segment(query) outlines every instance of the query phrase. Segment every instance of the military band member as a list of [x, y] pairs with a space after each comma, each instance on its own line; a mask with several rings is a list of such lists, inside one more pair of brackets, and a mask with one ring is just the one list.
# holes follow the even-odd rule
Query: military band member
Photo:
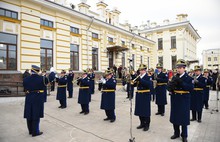
[[[51, 92], [55, 90], [55, 80], [54, 80], [50, 83], [51, 87]], [[51, 67], [50, 70], [50, 72], [54, 72], [55, 74], [55, 71], [53, 67]]]
[[36, 136], [43, 134], [43, 132], [40, 132], [39, 128], [40, 118], [43, 118], [44, 116], [44, 87], [53, 80], [54, 80], [55, 77], [55, 73], [53, 72], [50, 73], [48, 77], [48, 78], [38, 75], [40, 69], [38, 66], [34, 65], [32, 65], [31, 74], [29, 77], [24, 78], [23, 83], [23, 85], [26, 91], [25, 103], [24, 110], [24, 118], [28, 119], [27, 120], [27, 125], [29, 132], [29, 134], [33, 136], [33, 137]]
[[[44, 89], [44, 102], [47, 102], [47, 86], [45, 84]], [[46, 70], [43, 70], [42, 73], [42, 77], [43, 75], [46, 79], [47, 76], [46, 75]]]
[[59, 108], [63, 109], [67, 107], [66, 96], [66, 89], [68, 80], [67, 78], [66, 71], [64, 70], [62, 70], [59, 78], [56, 78], [56, 82], [58, 83], [57, 90], [57, 95], [56, 99], [59, 100], [60, 104], [61, 105], [57, 108]]
[[193, 80], [185, 71], [186, 64], [184, 60], [180, 59], [177, 62], [176, 66], [177, 68], [177, 74], [171, 78], [173, 79], [168, 83], [167, 90], [170, 92], [171, 96], [171, 102], [170, 100], [171, 105], [170, 118], [170, 122], [173, 124], [174, 134], [175, 135], [171, 136], [171, 139], [175, 139], [179, 137], [180, 135], [180, 125], [182, 128], [181, 136], [183, 142], [187, 142], [188, 133], [187, 126], [190, 125], [190, 93], [193, 89], [193, 85], [192, 80]]
[[91, 97], [90, 90], [89, 86], [90, 88], [90, 80], [87, 75], [88, 71], [87, 73], [87, 70], [83, 70], [83, 72], [82, 77], [78, 79], [77, 85], [81, 86], [79, 87], [79, 91], [78, 102], [81, 106], [82, 112], [81, 110], [80, 114], [84, 114], [85, 115], [89, 114], [89, 104]]
[[159, 62], [156, 66], [156, 67], [158, 71], [156, 79], [157, 83], [155, 90], [156, 94], [156, 103], [158, 106], [158, 112], [155, 114], [158, 115], [164, 116], [165, 110], [165, 106], [167, 103], [166, 89], [168, 80], [168, 76], [167, 74], [162, 72], [163, 70], [163, 68], [161, 64]]
[[100, 108], [105, 110], [105, 111], [107, 118], [104, 119], [104, 121], [106, 121], [110, 120], [110, 122], [114, 122], [116, 120], [115, 109], [115, 97], [116, 83], [117, 83], [115, 79], [113, 77], [113, 72], [110, 70], [106, 70], [105, 73], [105, 79], [103, 79], [102, 84], [103, 82], [103, 87], [101, 99], [101, 106]]
[[154, 86], [156, 86], [156, 80], [153, 78], [155, 77], [154, 70], [152, 67], [150, 70], [149, 68], [149, 77], [150, 75], [152, 79], [151, 82], [152, 80], [152, 85], [150, 91], [151, 89], [150, 93], [151, 91], [152, 99], [151, 97], [152, 103], [155, 99], [155, 90]]
[[89, 70], [91, 71], [90, 77], [91, 81], [91, 94], [94, 94], [95, 90], [95, 74], [93, 69]]
[[69, 72], [67, 78], [68, 82], [67, 83], [67, 89], [69, 94], [68, 98], [72, 98], [73, 96], [73, 82], [72, 82], [74, 77], [74, 73], [73, 73], [72, 69], [69, 69]]
[[[134, 90], [134, 86], [130, 84], [129, 80], [130, 80], [128, 77], [127, 82], [127, 99], [130, 99], [128, 98], [133, 99]], [[134, 70], [132, 69], [131, 68], [130, 74], [127, 76], [130, 77], [131, 75], [131, 80], [135, 79], [136, 75]]]
[[191, 121], [195, 121], [196, 120], [200, 123], [201, 123], [202, 115], [204, 96], [204, 89], [206, 86], [206, 82], [207, 82], [206, 78], [203, 77], [201, 73], [201, 69], [200, 66], [196, 65], [197, 66], [194, 66], [195, 75], [194, 82], [194, 89], [191, 96], [191, 103], [192, 117]]
[[[146, 72], [147, 66], [144, 64], [140, 64], [139, 69], [139, 73], [141, 73], [137, 76], [135, 81], [136, 83], [134, 84], [137, 88], [136, 96], [135, 101], [135, 110], [134, 114], [137, 116], [139, 116], [140, 121], [140, 125], [136, 128], [138, 129], [142, 129], [142, 127], [144, 131], [148, 131], [149, 129], [150, 124], [151, 108], [151, 96], [150, 89], [152, 85], [151, 79], [152, 80], [150, 76], [148, 76], [147, 71]], [[133, 81], [134, 83], [134, 80]]]
[[204, 76], [207, 80], [207, 84], [204, 90], [204, 103], [205, 109], [208, 109], [209, 107], [208, 100], [209, 102], [209, 94], [210, 88], [213, 82], [212, 76], [211, 78], [209, 75], [209, 70], [208, 69], [204, 69]]

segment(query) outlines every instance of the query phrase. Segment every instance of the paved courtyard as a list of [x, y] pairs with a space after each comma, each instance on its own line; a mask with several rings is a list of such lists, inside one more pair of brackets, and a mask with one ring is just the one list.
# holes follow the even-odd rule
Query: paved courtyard
[[[40, 130], [44, 132], [43, 135], [36, 137], [31, 137], [28, 133], [26, 125], [26, 121], [23, 117], [24, 101], [24, 97], [16, 97], [0, 98], [0, 142], [127, 142], [130, 137], [130, 103], [126, 97], [126, 92], [124, 92], [121, 86], [117, 86], [116, 99], [116, 120], [113, 124], [102, 120], [106, 117], [104, 111], [100, 109], [100, 105], [101, 93], [97, 89], [95, 93], [92, 97], [92, 101], [90, 104], [90, 111], [89, 115], [85, 115], [79, 114], [81, 107], [77, 102], [78, 92], [78, 87], [74, 87], [74, 98], [67, 100], [68, 106], [66, 109], [58, 109], [59, 103], [56, 99], [56, 92], [54, 92], [48, 97], [48, 101], [45, 104], [45, 117], [41, 119]], [[166, 105], [165, 117], [155, 115], [157, 107], [153, 101], [151, 107], [152, 112], [151, 123], [149, 131], [145, 132], [141, 130], [137, 130], [136, 128], [139, 124], [139, 118], [133, 115], [132, 125], [133, 123], [133, 134], [136, 142], [176, 142], [181, 141], [181, 138], [175, 140], [171, 140], [170, 137], [173, 133], [172, 125], [169, 121], [170, 111], [169, 95], [168, 98], [168, 105]], [[210, 110], [204, 110], [203, 113], [202, 123], [195, 122], [191, 122], [188, 131], [189, 136], [188, 139], [191, 142], [220, 142], [220, 114], [215, 112], [211, 115], [210, 111], [216, 107], [216, 92], [211, 91], [211, 97], [209, 102], [210, 106]], [[134, 99], [133, 101], [133, 109], [134, 107]]]

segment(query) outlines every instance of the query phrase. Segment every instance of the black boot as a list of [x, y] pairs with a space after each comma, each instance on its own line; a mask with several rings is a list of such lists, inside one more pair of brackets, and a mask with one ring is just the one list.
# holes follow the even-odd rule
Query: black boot
[[171, 139], [175, 139], [179, 137], [180, 136], [173, 134], [175, 135], [171, 136]]
[[182, 142], [187, 142], [187, 138], [185, 137], [183, 137], [182, 140]]

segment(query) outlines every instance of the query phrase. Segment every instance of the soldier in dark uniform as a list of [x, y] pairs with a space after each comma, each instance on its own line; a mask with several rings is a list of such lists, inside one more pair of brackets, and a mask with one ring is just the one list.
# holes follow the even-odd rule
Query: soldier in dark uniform
[[94, 70], [92, 69], [89, 71], [91, 72], [90, 76], [91, 84], [91, 94], [94, 94], [95, 90], [95, 77]]
[[195, 121], [196, 119], [200, 124], [201, 122], [202, 114], [204, 98], [204, 90], [206, 86], [206, 82], [207, 82], [206, 78], [203, 77], [201, 73], [201, 69], [198, 65], [194, 67], [195, 73], [196, 77], [195, 75], [194, 82], [194, 89], [191, 96], [191, 103], [192, 117], [191, 121]]
[[166, 89], [168, 80], [168, 76], [167, 74], [162, 72], [164, 70], [162, 70], [163, 68], [161, 64], [159, 62], [156, 66], [156, 67], [158, 71], [156, 78], [157, 83], [156, 86], [155, 90], [156, 94], [156, 103], [158, 106], [158, 112], [155, 114], [158, 115], [164, 116], [165, 110], [165, 106], [167, 103]]
[[[130, 84], [129, 79], [127, 79], [127, 99], [133, 99], [134, 90], [134, 86]], [[131, 80], [135, 79], [136, 75], [134, 70], [132, 68], [128, 77], [132, 76], [131, 77]], [[131, 95], [131, 96], [130, 97], [130, 95]]]
[[57, 90], [57, 95], [56, 99], [59, 100], [60, 104], [61, 105], [57, 108], [59, 108], [63, 109], [67, 107], [66, 96], [67, 79], [66, 71], [64, 70], [62, 70], [60, 75], [59, 78], [56, 78], [56, 82], [58, 83]]
[[[51, 92], [55, 90], [55, 80], [54, 80], [50, 83], [51, 87]], [[52, 66], [50, 69], [50, 72], [54, 72], [54, 68]]]
[[55, 74], [52, 72], [50, 73], [48, 78], [38, 75], [40, 69], [38, 66], [32, 65], [31, 74], [31, 76], [24, 78], [23, 83], [23, 85], [26, 91], [25, 103], [24, 110], [24, 118], [28, 119], [27, 120], [27, 124], [29, 132], [33, 137], [36, 136], [43, 134], [43, 132], [40, 132], [39, 128], [40, 118], [43, 118], [44, 116], [44, 90], [43, 90], [45, 86], [55, 78]]
[[104, 109], [106, 114], [107, 118], [104, 119], [104, 121], [110, 120], [110, 122], [114, 122], [116, 120], [115, 111], [115, 95], [116, 83], [117, 83], [115, 79], [113, 77], [113, 72], [110, 70], [106, 70], [105, 73], [105, 79], [102, 80], [103, 86], [101, 101], [101, 109]]
[[[47, 86], [45, 84], [44, 89], [44, 102], [47, 102]], [[43, 75], [46, 79], [47, 76], [46, 75], [46, 70], [43, 70], [42, 73], [42, 77]]]
[[78, 79], [77, 85], [81, 86], [79, 88], [79, 90], [78, 103], [81, 104], [82, 111], [79, 113], [82, 114], [84, 113], [85, 115], [89, 114], [89, 104], [91, 97], [90, 90], [89, 86], [90, 88], [90, 81], [88, 77], [87, 76], [87, 72], [88, 71], [84, 70], [81, 78]]
[[73, 96], [73, 82], [72, 82], [74, 77], [74, 73], [73, 73], [72, 69], [69, 69], [69, 73], [67, 77], [68, 82], [67, 85], [67, 89], [69, 93], [69, 94], [68, 98], [72, 98]]
[[151, 91], [152, 99], [151, 97], [152, 101], [152, 103], [155, 99], [155, 88], [154, 87], [156, 82], [154, 81], [157, 81], [153, 78], [155, 78], [154, 69], [152, 68], [150, 69], [149, 70], [149, 74], [147, 75], [151, 76], [152, 80], [150, 81], [152, 81], [152, 85], [150, 91], [151, 89], [150, 93]]
[[171, 139], [175, 139], [179, 137], [180, 135], [180, 126], [182, 127], [182, 131], [181, 135], [182, 139], [183, 142], [187, 142], [188, 133], [187, 130], [187, 125], [191, 124], [190, 123], [190, 93], [193, 89], [193, 85], [192, 80], [194, 79], [190, 77], [185, 71], [186, 63], [184, 60], [180, 59], [177, 62], [176, 66], [177, 68], [177, 74], [173, 76], [171, 80], [168, 84], [167, 89], [170, 93], [171, 97], [171, 102], [170, 100], [171, 105], [170, 118], [170, 122], [173, 124], [174, 134], [175, 135], [171, 136]]
[[[139, 73], [140, 73], [136, 78], [135, 77], [136, 81], [133, 80], [131, 83], [133, 84], [133, 82], [135, 87], [136, 85], [137, 89], [135, 101], [135, 111], [134, 113], [137, 117], [138, 115], [140, 120], [140, 125], [136, 128], [138, 129], [142, 129], [142, 127], [144, 131], [148, 131], [149, 129], [150, 124], [151, 106], [151, 96], [150, 89], [152, 86], [152, 81], [151, 83], [152, 78], [149, 76], [148, 75], [146, 70], [147, 68], [147, 66], [143, 64], [140, 64], [139, 69]], [[135, 82], [137, 83], [134, 83]]]
[[210, 88], [213, 83], [213, 81], [212, 77], [209, 76], [209, 70], [208, 69], [204, 69], [204, 76], [207, 80], [207, 84], [204, 90], [204, 103], [205, 109], [208, 109], [209, 107], [208, 100], [209, 102], [209, 94]]

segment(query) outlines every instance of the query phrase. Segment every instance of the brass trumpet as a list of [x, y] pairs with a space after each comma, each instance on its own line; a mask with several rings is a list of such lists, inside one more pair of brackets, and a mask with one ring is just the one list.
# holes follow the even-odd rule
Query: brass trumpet
[[78, 78], [72, 81], [73, 84], [77, 82], [79, 80], [83, 78], [81, 77]]
[[135, 79], [131, 80], [130, 84], [131, 83], [132, 85], [137, 82], [136, 81], [141, 75], [140, 73]]

